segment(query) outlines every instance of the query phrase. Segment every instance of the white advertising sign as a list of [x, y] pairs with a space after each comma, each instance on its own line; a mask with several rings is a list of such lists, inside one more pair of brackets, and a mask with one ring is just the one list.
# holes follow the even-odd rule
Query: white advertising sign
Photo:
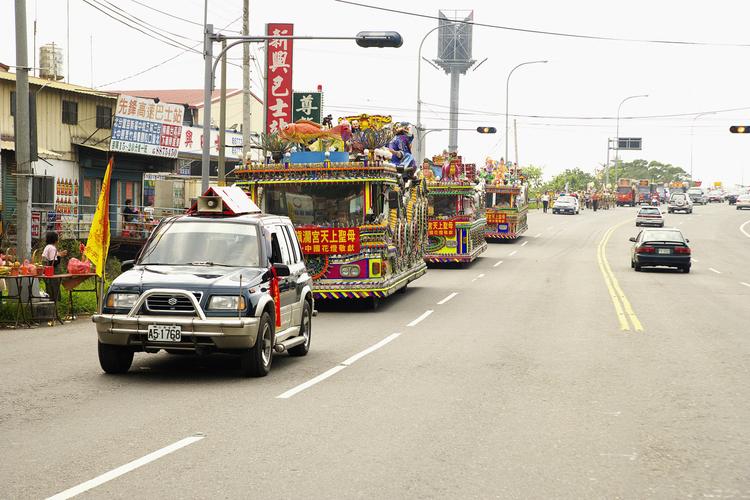
[[171, 158], [176, 158], [178, 154], [179, 143], [181, 135], [184, 109], [183, 105], [164, 103], [157, 103], [150, 99], [119, 95], [111, 135], [110, 150], [121, 152]]

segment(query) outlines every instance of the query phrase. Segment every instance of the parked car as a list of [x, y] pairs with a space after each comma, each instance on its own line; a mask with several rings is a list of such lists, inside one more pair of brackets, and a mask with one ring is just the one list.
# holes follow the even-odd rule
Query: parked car
[[679, 229], [673, 228], [649, 229], [641, 230], [637, 237], [631, 237], [630, 241], [634, 243], [631, 250], [631, 267], [637, 271], [641, 271], [643, 267], [672, 267], [680, 269], [686, 273], [690, 273], [691, 263], [691, 250], [688, 245], [689, 240], [685, 238]]
[[636, 216], [636, 227], [641, 226], [649, 226], [664, 227], [664, 220], [662, 213], [658, 207], [650, 206], [642, 206], [639, 210]]
[[113, 281], [105, 297], [103, 312], [93, 316], [98, 335], [99, 364], [106, 373], [124, 373], [129, 370], [135, 352], [192, 353], [202, 355], [216, 352], [234, 354], [240, 357], [240, 368], [242, 376], [265, 376], [270, 370], [274, 352], [288, 351], [291, 356], [305, 356], [310, 348], [313, 305], [312, 280], [306, 269], [294, 228], [289, 218], [263, 214], [239, 187], [212, 188], [185, 214], [163, 220], [147, 241], [136, 262], [124, 263], [123, 268], [131, 267]]
[[678, 211], [682, 211], [686, 213], [692, 213], [693, 209], [693, 203], [691, 199], [687, 194], [683, 193], [673, 193], [670, 197], [668, 204], [668, 213], [674, 213]]
[[553, 214], [565, 214], [563, 213], [577, 214], [580, 212], [580, 208], [578, 200], [574, 196], [562, 195], [557, 198], [554, 203], [553, 208]]
[[750, 209], [750, 194], [744, 194], [746, 195], [742, 195], [738, 196], [736, 203], [736, 208], [737, 210], [746, 209]]
[[690, 188], [687, 192], [690, 199], [694, 204], [698, 204], [705, 205], [708, 201], [706, 196], [704, 192], [701, 188]]

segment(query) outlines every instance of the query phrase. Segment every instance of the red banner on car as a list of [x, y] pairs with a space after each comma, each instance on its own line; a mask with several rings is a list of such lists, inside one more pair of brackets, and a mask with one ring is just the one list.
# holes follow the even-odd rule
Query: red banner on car
[[301, 245], [303, 253], [309, 255], [315, 255], [352, 254], [360, 252], [360, 237], [359, 228], [306, 228], [302, 227], [296, 229], [298, 239]]
[[[266, 133], [273, 133], [281, 130], [288, 124], [292, 122], [292, 72], [293, 40], [289, 39], [280, 38], [268, 40], [267, 44], [266, 65], [266, 97], [265, 101], [266, 111]], [[266, 27], [266, 36], [293, 36], [293, 24], [287, 23], [268, 23]]]
[[486, 216], [486, 220], [488, 224], [503, 224], [507, 223], [507, 214], [503, 212], [487, 212]]
[[428, 223], [428, 236], [434, 236], [451, 237], [455, 236], [456, 226], [455, 221], [449, 220], [429, 220]]

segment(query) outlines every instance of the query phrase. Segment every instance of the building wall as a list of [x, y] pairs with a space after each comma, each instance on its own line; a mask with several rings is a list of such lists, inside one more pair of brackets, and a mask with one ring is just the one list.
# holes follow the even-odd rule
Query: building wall
[[[107, 106], [114, 110], [117, 99], [67, 91], [55, 88], [43, 87], [38, 84], [30, 84], [30, 92], [36, 92], [37, 132], [37, 147], [41, 156], [43, 150], [57, 153], [65, 160], [75, 160], [75, 150], [71, 143], [82, 142], [87, 139], [87, 144], [95, 143], [99, 141], [105, 142], [110, 135], [110, 129], [96, 129], [96, 105]], [[11, 115], [11, 92], [15, 91], [15, 80], [0, 80], [0, 137], [5, 141], [14, 141], [14, 119]], [[62, 123], [62, 99], [78, 103], [78, 121], [76, 125]], [[29, 79], [36, 81], [40, 79]]]

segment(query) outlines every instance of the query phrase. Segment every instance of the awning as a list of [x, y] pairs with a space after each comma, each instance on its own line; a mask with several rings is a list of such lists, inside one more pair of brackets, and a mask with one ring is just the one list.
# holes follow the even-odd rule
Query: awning
[[[56, 152], [43, 149], [38, 149], [38, 155], [40, 158], [53, 159], [61, 159], [64, 155]], [[8, 150], [15, 151], [15, 141], [0, 141], [0, 149], [4, 150]]]

